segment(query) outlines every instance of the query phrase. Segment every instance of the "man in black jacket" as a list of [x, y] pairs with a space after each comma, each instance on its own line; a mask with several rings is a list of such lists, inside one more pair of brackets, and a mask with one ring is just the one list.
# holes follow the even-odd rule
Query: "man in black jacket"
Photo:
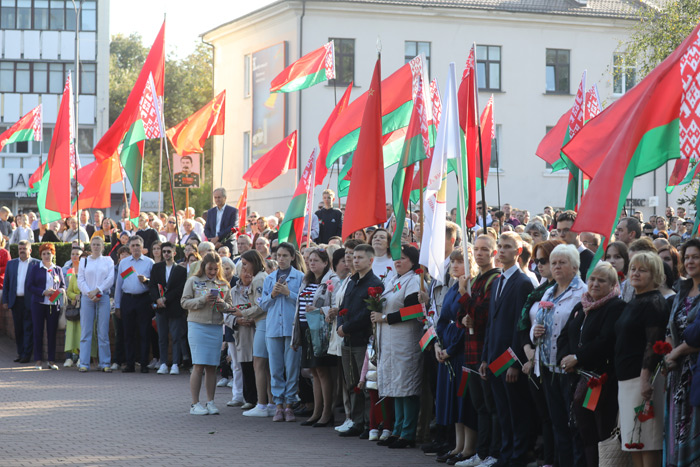
[[322, 244], [327, 244], [330, 238], [334, 236], [338, 236], [342, 237], [342, 213], [340, 210], [333, 207], [335, 194], [330, 188], [323, 191], [323, 207], [321, 208], [315, 213], [319, 221], [319, 232], [317, 240], [317, 243]]
[[576, 212], [568, 210], [560, 214], [557, 219], [557, 228], [562, 239], [568, 244], [574, 245], [578, 250], [580, 258], [580, 263], [579, 270], [582, 280], [586, 281], [588, 270], [594, 257], [594, 253], [581, 244], [578, 232], [570, 231], [576, 219]]
[[145, 250], [144, 254], [148, 255], [150, 253], [152, 244], [159, 239], [159, 235], [157, 231], [149, 226], [148, 221], [148, 215], [144, 213], [140, 213], [138, 220], [138, 228], [136, 235], [140, 236], [143, 240], [143, 246]]
[[369, 418], [369, 407], [365, 408], [365, 394], [361, 390], [358, 394], [354, 389], [358, 384], [369, 340], [372, 333], [371, 313], [365, 302], [369, 295], [369, 289], [373, 287], [383, 287], [383, 283], [372, 271], [372, 265], [374, 257], [374, 250], [370, 245], [362, 244], [356, 247], [353, 253], [353, 263], [356, 273], [351, 277], [342, 302], [338, 319], [337, 334], [344, 339], [342, 347], [342, 362], [345, 379], [351, 400], [351, 417], [354, 425], [346, 431], [339, 434], [343, 437], [357, 436], [363, 434]]
[[182, 347], [187, 344], [184, 341], [186, 321], [186, 314], [180, 303], [181, 298], [187, 277], [187, 272], [185, 268], [174, 263], [175, 247], [171, 242], [164, 242], [161, 247], [162, 256], [164, 261], [157, 263], [152, 267], [149, 285], [149, 292], [155, 306], [161, 362], [157, 374], [168, 374], [167, 358], [168, 354], [168, 334], [172, 334], [172, 349], [173, 363], [169, 372], [172, 376], [179, 374], [179, 364], [182, 353]]

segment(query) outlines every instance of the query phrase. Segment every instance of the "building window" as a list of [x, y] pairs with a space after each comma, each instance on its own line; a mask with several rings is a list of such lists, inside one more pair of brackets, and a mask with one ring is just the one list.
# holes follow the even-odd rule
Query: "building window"
[[78, 154], [89, 154], [92, 152], [94, 139], [94, 132], [93, 128], [78, 128]]
[[46, 93], [48, 89], [48, 63], [33, 63], [33, 92], [38, 93]]
[[96, 23], [97, 19], [96, 8], [96, 1], [85, 1], [82, 5], [80, 31], [96, 31]]
[[34, 29], [45, 30], [49, 28], [49, 0], [34, 0]]
[[32, 25], [32, 15], [31, 0], [17, 0], [17, 29], [31, 29]]
[[636, 83], [636, 64], [631, 64], [627, 54], [621, 53], [615, 53], [613, 56], [613, 93], [620, 95], [625, 93], [633, 87]]
[[501, 91], [501, 46], [477, 45], [476, 49], [477, 71], [478, 90], [491, 91]]
[[62, 30], [66, 29], [65, 16], [65, 2], [62, 0], [50, 0], [50, 29], [55, 30]]
[[501, 125], [497, 124], [495, 127], [495, 137], [491, 141], [491, 155], [490, 164], [489, 168], [500, 169], [500, 156], [499, 152], [501, 135]]
[[81, 65], [80, 70], [80, 94], [92, 95], [96, 94], [96, 63], [86, 63]]
[[[45, 93], [62, 94], [66, 77], [69, 71], [74, 73], [74, 62], [59, 63], [55, 62], [23, 62], [1, 61], [0, 66], [0, 92], [35, 93]], [[80, 95], [96, 95], [96, 64], [92, 62], [81, 63]]]
[[243, 168], [245, 173], [249, 169], [250, 165], [251, 151], [251, 135], [250, 131], [245, 131], [247, 132], [243, 132], [243, 156], [244, 166]]
[[16, 10], [15, 9], [15, 0], [1, 0], [0, 5], [0, 29], [15, 29]]
[[14, 66], [13, 62], [0, 62], [0, 92], [14, 92]]
[[355, 40], [353, 39], [330, 38], [330, 40], [334, 41], [336, 74], [336, 80], [329, 80], [329, 85], [347, 86], [354, 81]]
[[569, 94], [570, 90], [569, 80], [570, 70], [570, 51], [561, 49], [546, 49], [546, 93], [556, 93]]
[[425, 55], [425, 65], [427, 69], [428, 78], [430, 75], [430, 60], [431, 44], [430, 42], [412, 41], [405, 41], [405, 52], [404, 63], [408, 63], [414, 58], [422, 53]]
[[30, 92], [31, 86], [30, 73], [30, 63], [24, 62], [16, 62], [15, 88], [15, 92], [24, 93]]
[[244, 55], [244, 98], [249, 98], [251, 95], [251, 55]]

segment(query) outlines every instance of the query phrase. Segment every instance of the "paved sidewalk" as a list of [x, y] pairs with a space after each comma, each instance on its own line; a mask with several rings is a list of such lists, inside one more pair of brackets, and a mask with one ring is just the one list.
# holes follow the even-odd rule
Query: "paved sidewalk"
[[59, 465], [82, 466], [122, 465], [135, 466], [224, 466], [239, 465], [262, 466], [396, 466], [435, 465], [435, 458], [424, 456], [419, 449], [391, 450], [368, 441], [340, 438], [332, 428], [303, 427], [296, 423], [274, 423], [269, 419], [251, 419], [242, 416], [240, 408], [230, 408], [225, 405], [231, 397], [230, 388], [217, 388], [215, 401], [222, 414], [218, 416], [189, 416], [189, 375], [185, 372], [178, 376], [134, 373], [130, 374], [78, 373], [75, 368], [53, 370], [35, 370], [32, 364], [22, 365], [11, 362], [15, 358], [14, 341], [0, 336], [0, 466], [52, 466]]

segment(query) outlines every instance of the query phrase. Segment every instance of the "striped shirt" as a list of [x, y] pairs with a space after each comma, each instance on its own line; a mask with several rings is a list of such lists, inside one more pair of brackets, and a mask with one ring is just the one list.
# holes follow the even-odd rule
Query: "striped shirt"
[[298, 304], [299, 318], [300, 322], [306, 322], [306, 311], [307, 305], [312, 305], [314, 295], [320, 284], [308, 284], [302, 291], [299, 295]]

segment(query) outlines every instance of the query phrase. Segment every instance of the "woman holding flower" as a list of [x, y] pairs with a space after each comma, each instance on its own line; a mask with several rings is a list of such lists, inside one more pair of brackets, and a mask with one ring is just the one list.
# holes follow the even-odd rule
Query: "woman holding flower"
[[386, 301], [383, 311], [371, 312], [371, 320], [377, 326], [378, 356], [378, 395], [386, 400], [393, 398], [395, 419], [392, 435], [384, 441], [380, 441], [381, 445], [386, 445], [390, 448], [402, 448], [415, 444], [416, 433], [420, 403], [420, 395], [423, 361], [419, 342], [423, 333], [423, 323], [424, 316], [418, 297], [421, 288], [422, 276], [416, 273], [419, 268], [419, 250], [412, 246], [402, 245], [400, 259], [393, 262], [396, 274], [388, 284], [383, 295]]
[[372, 232], [368, 242], [374, 250], [374, 260], [372, 266], [372, 270], [375, 275], [386, 284], [390, 281], [393, 275], [395, 275], [394, 267], [394, 263], [391, 256], [389, 248], [392, 240], [392, 235], [385, 228], [378, 228]]
[[684, 331], [689, 325], [698, 320], [698, 311], [700, 307], [700, 239], [689, 239], [681, 249], [682, 264], [688, 279], [681, 279], [679, 292], [675, 297], [666, 333], [666, 340], [674, 349], [664, 357], [668, 368], [666, 426], [665, 431], [664, 464], [672, 466], [700, 464], [700, 446], [698, 442], [700, 435], [700, 417], [696, 408], [690, 403], [690, 388], [693, 375], [693, 367], [697, 361], [699, 348], [689, 346], [682, 338]]
[[665, 330], [669, 315], [668, 304], [658, 289], [664, 280], [662, 261], [656, 253], [644, 251], [636, 253], [630, 261], [628, 279], [635, 292], [635, 297], [625, 307], [615, 326], [616, 337], [614, 359], [615, 373], [619, 382], [618, 396], [620, 429], [623, 443], [622, 450], [631, 451], [635, 466], [660, 466], [662, 461], [664, 381], [662, 377], [652, 378], [662, 357], [653, 351], [653, 343], [664, 339]]
[[[310, 369], [313, 379], [314, 410], [310, 418], [301, 424], [305, 426], [322, 427], [330, 426], [334, 423], [333, 416], [333, 383], [331, 375], [331, 367], [336, 364], [336, 359], [327, 354], [327, 348], [321, 356], [320, 349], [314, 348], [306, 315], [317, 310], [321, 312], [324, 319], [332, 307], [334, 292], [339, 283], [338, 277], [331, 268], [329, 256], [324, 250], [316, 249], [310, 252], [308, 256], [309, 270], [304, 277], [300, 287], [292, 336], [292, 344], [295, 348], [300, 346], [302, 351], [301, 356], [301, 367]], [[331, 325], [327, 325], [328, 331]]]
[[583, 454], [578, 446], [574, 445], [572, 431], [569, 427], [570, 387], [572, 379], [565, 375], [566, 367], [558, 365], [557, 354], [559, 349], [557, 339], [564, 330], [567, 321], [575, 305], [581, 301], [582, 296], [588, 288], [579, 276], [579, 253], [573, 245], [562, 245], [555, 246], [550, 255], [549, 262], [552, 276], [556, 283], [544, 293], [530, 332], [531, 341], [537, 344], [534, 367], [535, 374], [541, 377], [545, 397], [553, 426], [557, 464], [563, 466], [575, 465], [583, 459]]
[[[562, 333], [558, 339], [558, 358], [564, 371], [573, 375], [577, 373], [581, 376], [575, 386], [572, 408], [576, 419], [578, 431], [583, 443], [587, 466], [594, 467], [599, 465], [598, 442], [608, 438], [617, 424], [617, 381], [615, 377], [613, 364], [615, 340], [614, 326], [626, 304], [619, 296], [620, 292], [616, 267], [606, 262], [599, 262], [589, 275], [587, 284], [588, 290], [582, 297], [581, 302], [574, 307]], [[595, 385], [597, 379], [604, 376], [607, 382], [603, 384], [597, 405], [584, 407], [585, 397], [590, 387]]]

